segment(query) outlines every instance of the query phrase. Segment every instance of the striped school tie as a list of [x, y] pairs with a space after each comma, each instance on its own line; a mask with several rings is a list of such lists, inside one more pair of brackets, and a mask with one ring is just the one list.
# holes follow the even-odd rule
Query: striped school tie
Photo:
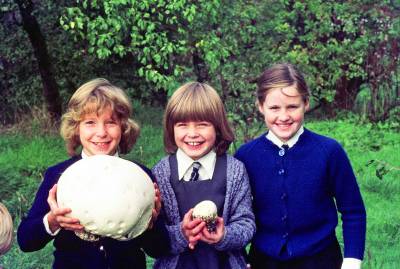
[[199, 162], [195, 162], [194, 161], [193, 166], [192, 172], [190, 177], [190, 181], [197, 181], [199, 178], [199, 169], [201, 165]]

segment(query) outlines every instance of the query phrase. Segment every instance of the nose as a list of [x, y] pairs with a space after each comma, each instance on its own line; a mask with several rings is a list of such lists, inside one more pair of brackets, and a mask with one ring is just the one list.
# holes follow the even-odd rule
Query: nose
[[196, 128], [193, 126], [189, 126], [189, 128], [187, 130], [187, 136], [191, 137], [191, 138], [199, 136], [198, 135]]
[[286, 110], [282, 110], [279, 115], [279, 120], [284, 122], [289, 120], [290, 118], [289, 114]]
[[97, 128], [96, 129], [96, 135], [99, 137], [103, 137], [107, 135], [107, 133], [106, 126], [103, 124], [98, 124]]

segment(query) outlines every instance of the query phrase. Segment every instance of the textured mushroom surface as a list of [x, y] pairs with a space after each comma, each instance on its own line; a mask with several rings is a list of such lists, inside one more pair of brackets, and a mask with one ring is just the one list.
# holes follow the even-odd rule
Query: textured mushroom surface
[[78, 161], [65, 170], [59, 180], [57, 190], [57, 201], [60, 207], [64, 207], [71, 208], [72, 212], [68, 216], [79, 219], [84, 228], [87, 233], [100, 236], [110, 237], [122, 241], [131, 239], [138, 236], [146, 230], [151, 217], [154, 201], [155, 194], [153, 184], [147, 173], [142, 170], [139, 166], [129, 161], [117, 157], [106, 155], [95, 155]]
[[214, 232], [216, 227], [217, 209], [215, 203], [209, 200], [204, 200], [196, 205], [193, 210], [192, 217], [195, 218], [199, 218], [206, 222], [207, 229], [211, 232]]

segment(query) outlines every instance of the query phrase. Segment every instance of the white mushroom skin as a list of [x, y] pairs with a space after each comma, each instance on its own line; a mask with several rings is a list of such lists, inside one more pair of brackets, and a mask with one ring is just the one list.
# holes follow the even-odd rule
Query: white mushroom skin
[[207, 229], [210, 232], [215, 232], [216, 228], [217, 208], [214, 202], [213, 202], [209, 200], [204, 200], [196, 205], [193, 210], [192, 217], [195, 219], [200, 219], [204, 221], [205, 221]]
[[95, 241], [102, 237], [108, 237], [123, 241], [129, 240], [136, 237], [145, 231], [151, 218], [155, 194], [153, 183], [147, 173], [137, 165], [132, 162], [117, 157], [106, 155], [95, 155], [90, 157], [82, 159], [69, 166], [61, 176], [58, 182], [57, 189], [57, 201], [60, 207], [71, 208], [72, 212], [66, 216], [79, 219], [85, 230], [75, 234], [82, 239], [89, 241]]

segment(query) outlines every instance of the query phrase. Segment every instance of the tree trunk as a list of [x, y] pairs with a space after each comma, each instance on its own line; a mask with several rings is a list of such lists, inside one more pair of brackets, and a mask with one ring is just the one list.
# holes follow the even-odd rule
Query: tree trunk
[[23, 28], [27, 33], [33, 48], [34, 54], [37, 60], [43, 86], [43, 94], [46, 107], [52, 121], [55, 122], [59, 120], [61, 115], [61, 104], [58, 86], [52, 71], [52, 66], [48, 52], [46, 42], [36, 18], [32, 14], [33, 8], [33, 4], [31, 0], [26, 1], [22, 0], [16, 0], [21, 14]]
[[209, 81], [209, 76], [208, 69], [205, 62], [197, 48], [194, 48], [192, 55], [192, 59], [193, 63], [194, 71], [196, 75], [198, 83], [199, 82], [204, 82]]
[[336, 83], [336, 92], [334, 98], [333, 107], [334, 109], [351, 110], [353, 109], [357, 95], [360, 89], [360, 87], [363, 82], [364, 81], [360, 78], [355, 78], [349, 79], [344, 76], [342, 76]]

